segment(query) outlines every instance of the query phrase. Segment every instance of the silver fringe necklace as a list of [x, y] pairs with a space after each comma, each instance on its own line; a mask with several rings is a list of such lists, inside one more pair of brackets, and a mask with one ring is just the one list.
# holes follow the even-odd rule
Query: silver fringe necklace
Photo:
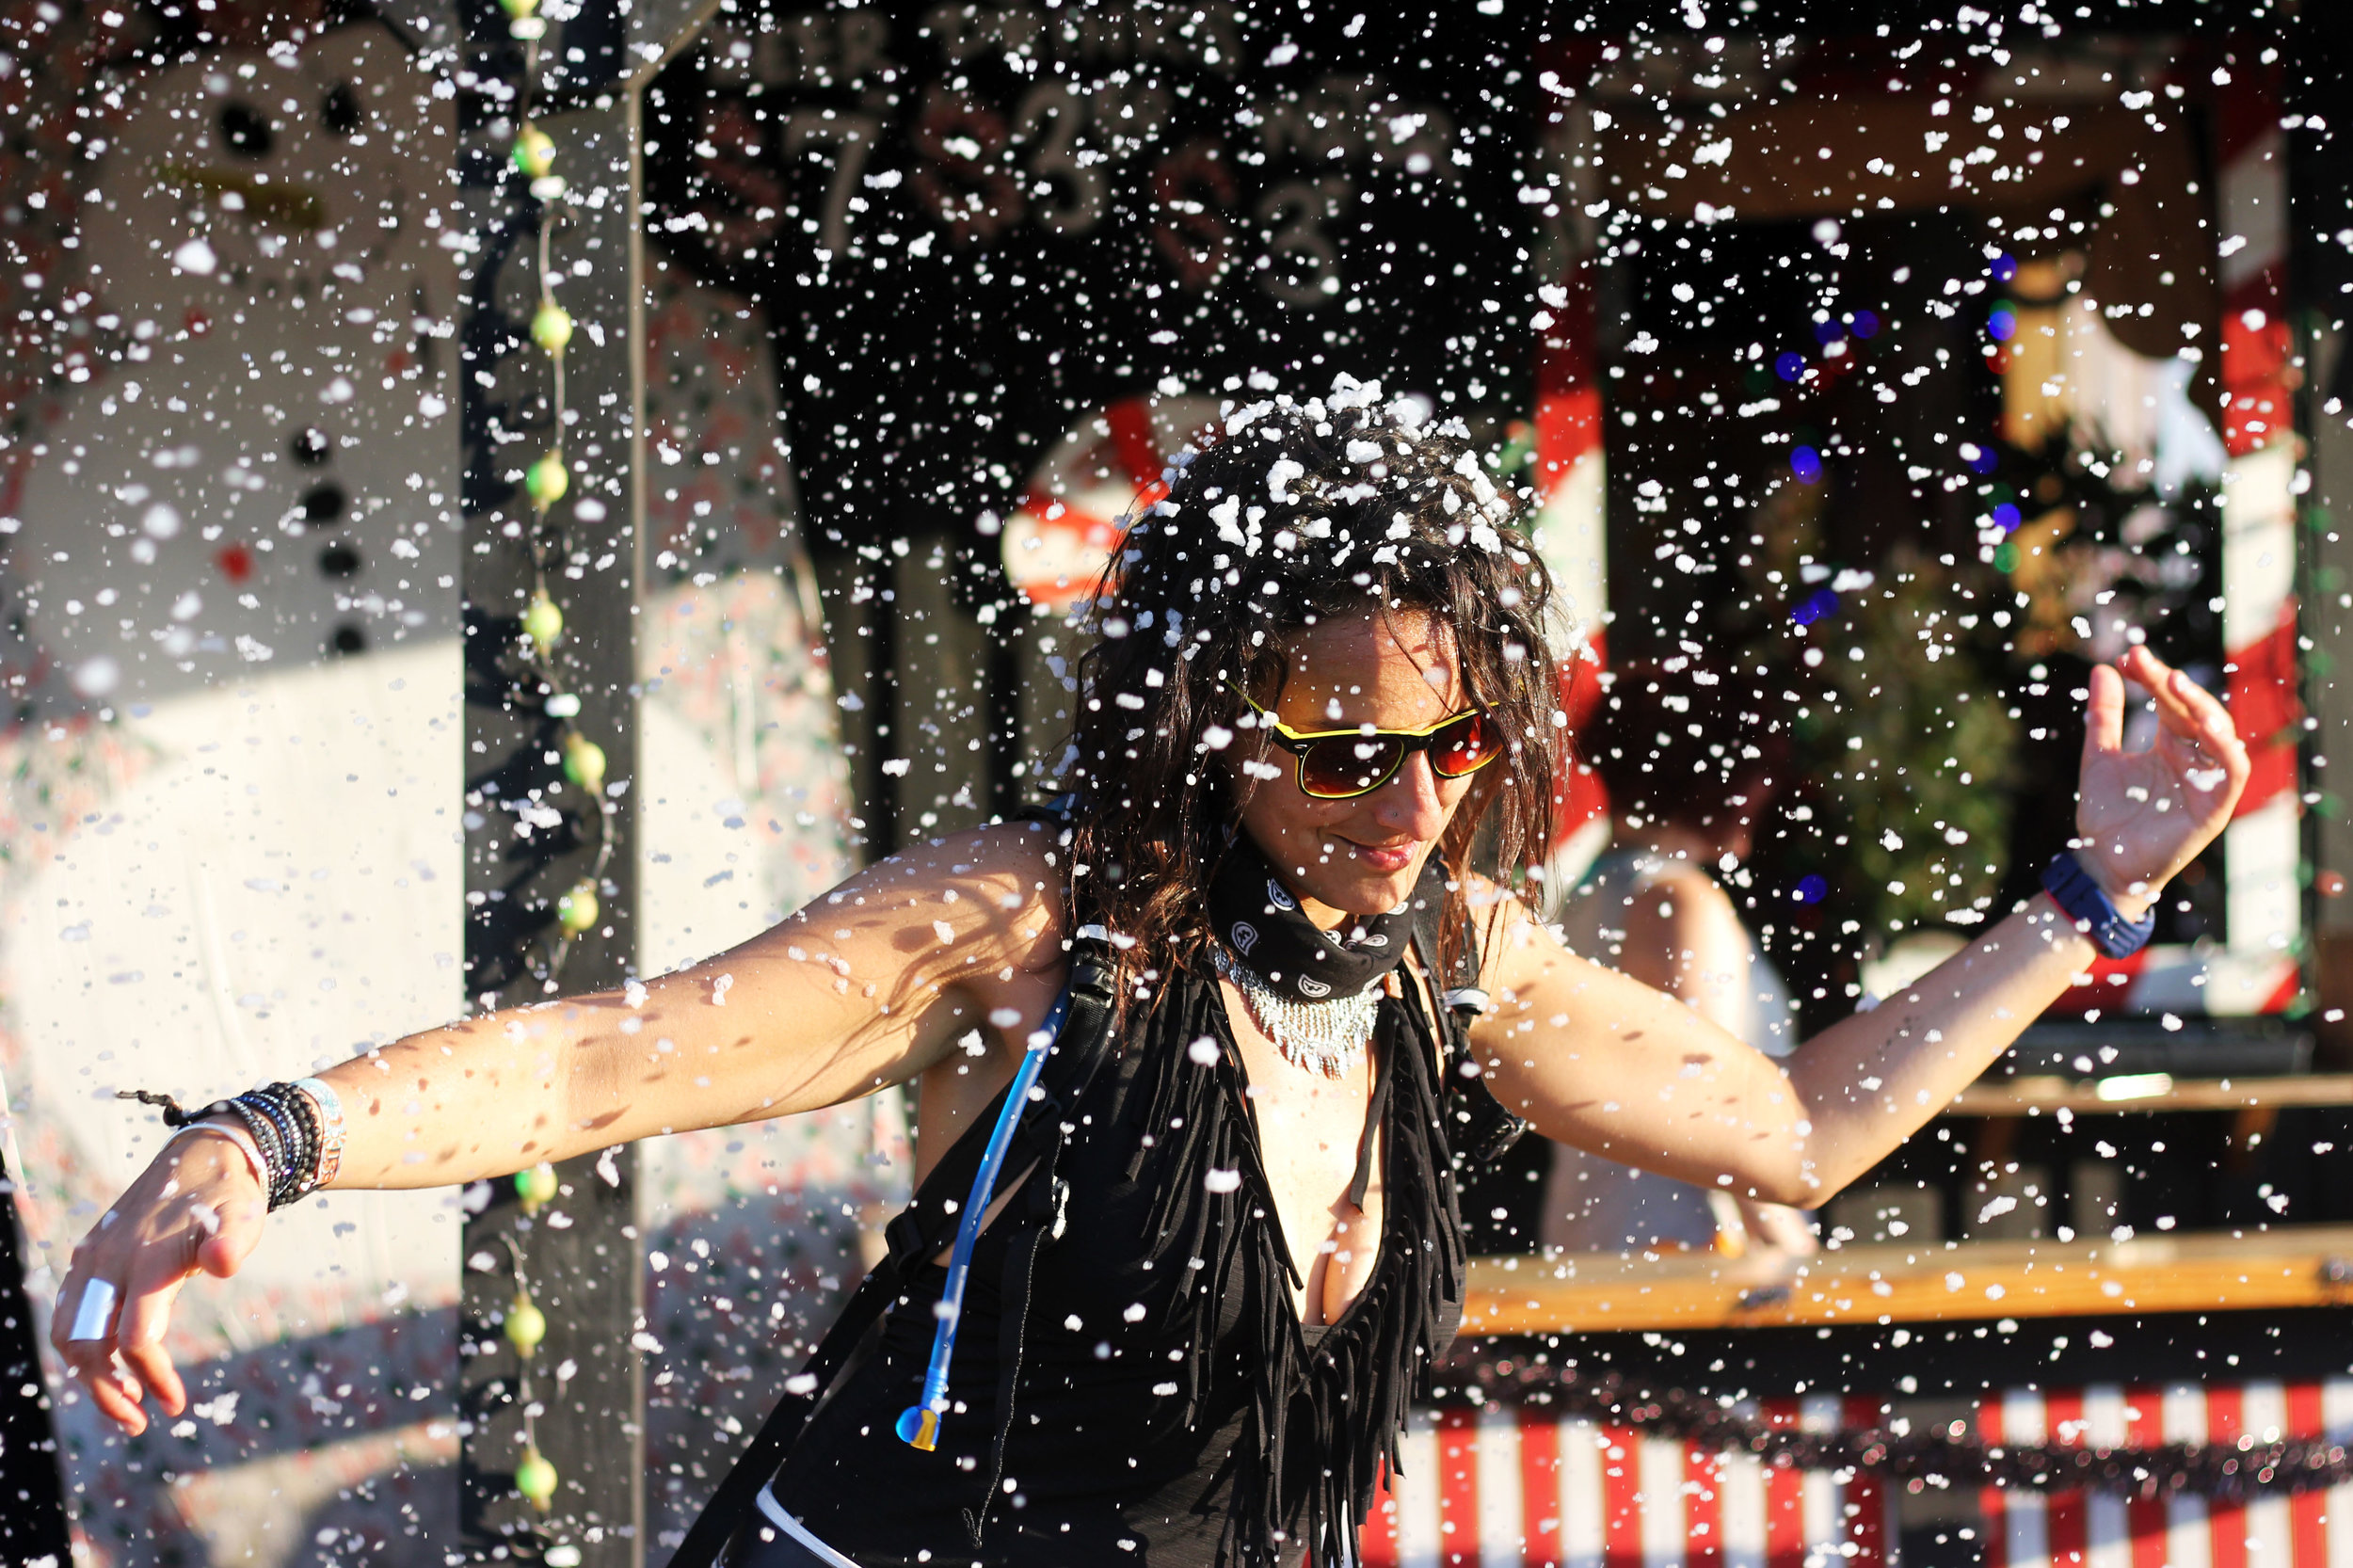
[[1361, 1061], [1370, 1041], [1383, 991], [1377, 983], [1355, 996], [1310, 1003], [1285, 995], [1230, 955], [1222, 943], [1211, 942], [1210, 951], [1214, 970], [1239, 989], [1255, 1022], [1286, 1060], [1296, 1067], [1320, 1072], [1331, 1080], [1345, 1077]]

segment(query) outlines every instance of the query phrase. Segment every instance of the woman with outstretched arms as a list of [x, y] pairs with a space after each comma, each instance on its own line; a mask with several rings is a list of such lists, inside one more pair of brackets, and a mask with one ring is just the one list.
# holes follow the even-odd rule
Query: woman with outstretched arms
[[[2219, 704], [2142, 648], [2091, 677], [2075, 847], [2030, 901], [1907, 991], [1771, 1060], [1655, 991], [1576, 955], [1468, 862], [1475, 834], [1506, 868], [1538, 857], [1561, 762], [1548, 584], [1461, 433], [1346, 380], [1327, 398], [1239, 408], [1129, 532], [1098, 603], [1062, 801], [1053, 811], [924, 843], [877, 863], [742, 947], [643, 985], [472, 1017], [227, 1104], [173, 1139], [80, 1243], [60, 1295], [55, 1346], [105, 1414], [132, 1432], [185, 1399], [161, 1344], [175, 1296], [198, 1273], [230, 1276], [256, 1244], [268, 1208], [316, 1186], [408, 1188], [462, 1183], [660, 1133], [792, 1114], [917, 1081], [919, 1188], [872, 1334], [727, 1536], [728, 1563], [1226, 1564], [1345, 1562], [1421, 1373], [1454, 1333], [1465, 1284], [1455, 1180], [1498, 1103], [1547, 1136], [1672, 1176], [1766, 1202], [1817, 1208], [1946, 1106], [2100, 953], [2136, 946], [2161, 888], [2227, 822], [2249, 764]], [[2121, 748], [2126, 679], [2154, 701], [2154, 744]], [[950, 1256], [954, 1210], [981, 1214]]]

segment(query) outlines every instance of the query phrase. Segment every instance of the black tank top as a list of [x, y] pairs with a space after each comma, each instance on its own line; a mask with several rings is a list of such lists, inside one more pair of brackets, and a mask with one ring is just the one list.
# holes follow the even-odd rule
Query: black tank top
[[[866, 1568], [978, 1564], [987, 1568], [1240, 1568], [1295, 1563], [1314, 1544], [1319, 1563], [1350, 1562], [1382, 1461], [1393, 1461], [1409, 1402], [1459, 1324], [1465, 1265], [1438, 1078], [1443, 1034], [1410, 983], [1381, 1008], [1371, 1115], [1385, 1128], [1382, 1250], [1370, 1279], [1343, 1314], [1321, 1332], [1302, 1326], [1292, 1303], [1294, 1271], [1263, 1173], [1241, 1069], [1216, 982], [1179, 977], [1154, 1007], [1131, 1003], [1119, 1049], [1071, 1110], [1078, 1128], [1062, 1161], [1069, 1188], [1064, 1231], [1038, 1253], [1024, 1321], [1005, 1321], [1001, 1221], [979, 1240], [950, 1375], [951, 1407], [935, 1451], [914, 1449], [894, 1435], [897, 1415], [919, 1399], [946, 1269], [927, 1267], [886, 1320], [875, 1353], [848, 1374], [802, 1434], [774, 1484], [778, 1501], [820, 1538]], [[1024, 1336], [1009, 1425], [1000, 1408], [1000, 1370], [1016, 1332]], [[1206, 1037], [1219, 1046], [1213, 1063], [1196, 1063], [1188, 1048]], [[992, 1444], [1004, 1424], [1003, 1474], [991, 1482]]]

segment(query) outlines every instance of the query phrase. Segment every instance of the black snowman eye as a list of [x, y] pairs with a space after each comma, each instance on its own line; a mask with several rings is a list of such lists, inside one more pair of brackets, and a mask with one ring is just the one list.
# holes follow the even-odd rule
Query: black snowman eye
[[338, 84], [326, 94], [320, 106], [320, 119], [325, 129], [337, 136], [347, 136], [359, 130], [362, 120], [362, 109], [357, 94], [348, 84]]
[[246, 158], [258, 160], [268, 156], [274, 145], [274, 130], [265, 116], [245, 103], [235, 102], [225, 105], [219, 113], [218, 123], [222, 139], [232, 152]]

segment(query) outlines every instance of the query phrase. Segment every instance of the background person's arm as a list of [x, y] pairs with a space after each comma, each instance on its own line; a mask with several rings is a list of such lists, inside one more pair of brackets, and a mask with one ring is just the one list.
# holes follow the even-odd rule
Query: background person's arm
[[1613, 966], [1622, 972], [1673, 998], [1720, 1029], [1743, 1037], [1755, 1005], [1748, 994], [1749, 941], [1729, 898], [1705, 872], [1687, 864], [1678, 864], [1650, 880], [1627, 900], [1623, 916], [1624, 938]]
[[[762, 936], [708, 962], [638, 987], [498, 1013], [408, 1037], [319, 1074], [344, 1103], [348, 1133], [337, 1187], [416, 1188], [484, 1178], [650, 1135], [818, 1109], [914, 1077], [949, 1058], [957, 1038], [984, 1023], [1004, 1057], [1046, 1014], [1062, 968], [1057, 893], [1042, 830], [998, 827], [927, 844], [870, 868]], [[104, 1413], [134, 1433], [144, 1429], [147, 1390], [172, 1415], [185, 1407], [184, 1390], [161, 1344], [179, 1288], [200, 1271], [229, 1277], [259, 1242], [266, 1208], [263, 1192], [235, 1145], [222, 1134], [200, 1133], [173, 1140], [77, 1245], [52, 1326], [52, 1343]], [[112, 1332], [97, 1340], [70, 1337], [91, 1281], [108, 1284], [120, 1301]], [[953, 1087], [984, 1099], [1003, 1074], [973, 1073]]]
[[[1474, 1033], [1496, 1094], [1547, 1136], [1684, 1180], [1772, 1202], [1814, 1206], [1868, 1170], [1984, 1071], [2095, 955], [2095, 948], [2040, 895], [1899, 996], [1823, 1032], [1778, 1064], [1648, 986], [1575, 957], [1517, 905], [1505, 906], [1489, 959], [1490, 989], [1502, 1002]], [[2121, 750], [2122, 684], [2114, 669], [2093, 671], [2078, 816], [2079, 856], [2127, 915], [2137, 914], [2226, 823], [2247, 777], [2247, 756], [2218, 702], [2143, 649], [2133, 650], [2125, 670], [2153, 693], [2161, 723], [2154, 746], [2137, 754]]]

